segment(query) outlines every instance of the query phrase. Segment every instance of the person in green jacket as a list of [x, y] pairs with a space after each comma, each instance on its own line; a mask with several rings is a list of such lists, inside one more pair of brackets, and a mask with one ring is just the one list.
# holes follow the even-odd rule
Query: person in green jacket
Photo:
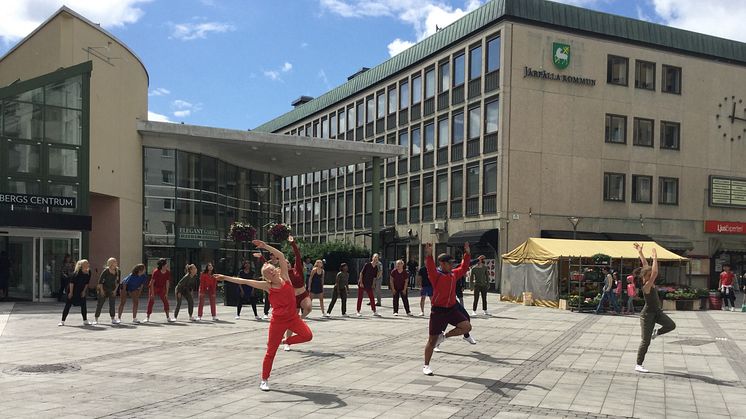
[[186, 267], [186, 274], [181, 279], [176, 286], [176, 296], [177, 302], [174, 314], [174, 319], [176, 319], [180, 310], [182, 298], [186, 298], [188, 307], [188, 313], [190, 317], [190, 321], [195, 321], [193, 314], [194, 300], [193, 293], [197, 288], [197, 267], [193, 264], [188, 264]]
[[477, 308], [480, 295], [482, 299], [482, 306], [484, 315], [489, 315], [487, 308], [487, 292], [489, 288], [489, 274], [487, 265], [485, 263], [485, 255], [480, 255], [477, 260], [478, 260], [477, 264], [471, 268], [470, 278], [470, 282], [472, 285], [474, 293], [473, 310], [472, 315], [477, 315]]
[[101, 313], [104, 304], [107, 299], [109, 300], [109, 312], [111, 319], [111, 323], [115, 325], [121, 322], [116, 316], [115, 309], [116, 290], [119, 285], [121, 276], [118, 267], [118, 263], [117, 259], [112, 257], [107, 260], [106, 266], [100, 276], [97, 286], [97, 308], [96, 306], [94, 325], [98, 324], [99, 317]]

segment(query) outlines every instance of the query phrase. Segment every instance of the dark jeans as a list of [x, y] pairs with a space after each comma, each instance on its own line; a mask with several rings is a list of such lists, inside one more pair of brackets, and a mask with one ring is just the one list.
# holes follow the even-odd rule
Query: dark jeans
[[599, 314], [603, 308], [605, 300], [610, 300], [610, 304], [613, 308], [615, 312], [620, 313], [621, 310], [616, 298], [616, 295], [613, 290], [607, 292], [603, 292], [602, 297], [595, 311], [596, 314]]
[[115, 292], [111, 292], [110, 294], [105, 293], [98, 295], [97, 308], [96, 306], [95, 317], [96, 319], [100, 316], [103, 306], [107, 298], [109, 299], [109, 309], [110, 317], [113, 318], [115, 317]]
[[487, 286], [474, 286], [474, 292], [473, 311], [476, 312], [480, 295], [482, 299], [482, 306], [484, 311], [487, 311]]
[[642, 340], [638, 349], [637, 360], [637, 365], [643, 365], [644, 360], [651, 340], [654, 328], [656, 323], [661, 325], [661, 327], [657, 332], [658, 337], [677, 328], [675, 322], [661, 310], [653, 312], [643, 310], [640, 315], [641, 333]]
[[174, 318], [177, 318], [181, 307], [182, 298], [185, 298], [187, 302], [188, 313], [191, 318], [193, 315], [194, 299], [191, 291], [186, 293], [177, 293], [176, 306], [174, 314]]
[[727, 289], [728, 293], [727, 294], [721, 292], [721, 298], [723, 302], [723, 307], [728, 307], [728, 302], [730, 302], [730, 307], [735, 307], [735, 287]]
[[[258, 316], [257, 311], [255, 298], [253, 296], [248, 298], [248, 301], [252, 308], [255, 317]], [[245, 298], [239, 298], [239, 300], [237, 304], [237, 316], [240, 316], [243, 305], [246, 300], [243, 299]]]
[[338, 291], [336, 287], [334, 287], [332, 298], [327, 310], [327, 314], [331, 314], [331, 312], [338, 298], [342, 299], [341, 300], [342, 310], [342, 315], [346, 315], [347, 290], [345, 289]]
[[408, 314], [410, 314], [410, 308], [408, 299], [408, 295], [401, 290], [394, 290], [393, 299], [393, 309], [394, 313], [398, 313], [399, 309], [399, 298], [401, 298], [406, 312]]
[[271, 306], [268, 293], [265, 293], [264, 296], [264, 314], [265, 316], [268, 315], [270, 310]]
[[[70, 309], [73, 304], [73, 302], [69, 298], [63, 310], [62, 317], [62, 319], [63, 323], [66, 319], [69, 313]], [[85, 322], [87, 319], [87, 309], [85, 297], [80, 300], [80, 305], [82, 317]]]

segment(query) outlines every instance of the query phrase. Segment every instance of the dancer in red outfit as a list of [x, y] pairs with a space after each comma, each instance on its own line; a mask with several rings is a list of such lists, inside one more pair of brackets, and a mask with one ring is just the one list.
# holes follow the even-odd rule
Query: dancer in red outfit
[[[288, 241], [293, 249], [294, 257], [293, 267], [289, 269], [288, 274], [291, 282], [294, 288], [294, 293], [296, 301], [296, 310], [301, 310], [301, 318], [305, 319], [312, 312], [312, 302], [304, 280], [304, 268], [300, 250], [293, 236], [289, 236]], [[285, 352], [290, 350], [290, 345], [285, 343], [284, 348]], [[287, 338], [289, 338], [291, 334], [291, 330], [288, 330]], [[323, 304], [322, 306], [322, 314], [323, 312]]]
[[199, 297], [198, 316], [197, 321], [201, 321], [203, 314], [203, 308], [205, 297], [209, 298], [211, 313], [213, 321], [220, 321], [216, 314], [216, 296], [217, 284], [215, 278], [213, 277], [214, 271], [214, 267], [212, 263], [208, 263], [200, 276], [199, 287]]
[[[284, 255], [278, 250], [259, 240], [255, 240], [253, 245], [267, 250], [277, 257], [280, 262], [278, 268], [266, 262], [261, 269], [263, 281], [250, 280], [220, 275], [214, 275], [218, 281], [223, 280], [239, 284], [244, 284], [264, 290], [269, 292], [273, 310], [268, 336], [267, 351], [264, 357], [260, 387], [261, 391], [269, 391], [268, 381], [276, 353], [281, 343], [292, 345], [307, 342], [312, 339], [312, 332], [298, 314], [296, 306], [293, 288], [289, 275], [288, 263]], [[282, 339], [286, 331], [290, 331], [295, 334], [286, 339]]]
[[165, 313], [169, 322], [173, 322], [176, 320], [171, 317], [169, 311], [168, 292], [170, 288], [171, 274], [170, 270], [168, 270], [168, 261], [164, 258], [160, 258], [157, 264], [157, 268], [153, 272], [149, 284], [149, 296], [145, 323], [150, 322], [150, 316], [152, 313], [156, 295], [162, 300]]

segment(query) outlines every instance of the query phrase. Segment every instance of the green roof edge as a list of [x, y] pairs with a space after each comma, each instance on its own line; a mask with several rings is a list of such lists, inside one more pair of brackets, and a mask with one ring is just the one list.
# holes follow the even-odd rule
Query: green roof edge
[[706, 56], [746, 65], [746, 43], [726, 39], [639, 20], [545, 0], [492, 0], [453, 23], [404, 51], [313, 100], [255, 128], [259, 132], [276, 132], [354, 95], [374, 84], [393, 76], [420, 61], [493, 23], [510, 18], [542, 25], [561, 27], [611, 38], [620, 39], [687, 54]]

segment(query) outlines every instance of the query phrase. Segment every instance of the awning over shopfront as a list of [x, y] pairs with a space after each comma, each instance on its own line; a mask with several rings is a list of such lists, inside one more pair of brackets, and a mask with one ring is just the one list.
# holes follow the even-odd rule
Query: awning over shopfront
[[671, 235], [653, 235], [652, 240], [669, 250], [681, 252], [686, 251], [690, 251], [694, 249], [694, 245], [692, 241], [686, 238], [681, 236]]
[[447, 243], [448, 246], [456, 247], [460, 247], [464, 245], [464, 243], [468, 242], [475, 245], [488, 245], [495, 249], [498, 247], [498, 236], [499, 234], [498, 229], [482, 229], [478, 230], [467, 230], [454, 233], [448, 238]]
[[746, 239], [727, 238], [716, 238], [714, 245], [715, 253], [721, 252], [734, 253], [746, 253]]
[[168, 148], [202, 154], [217, 158], [238, 166], [283, 176], [287, 176], [312, 172], [355, 164], [369, 162], [374, 158], [387, 158], [405, 155], [407, 151], [404, 146], [295, 136], [190, 125], [149, 121], [138, 121], [138, 130], [146, 147]]
[[595, 232], [578, 231], [574, 233], [572, 230], [541, 230], [541, 238], [558, 239], [573, 239], [574, 234], [578, 240], [598, 240], [602, 241], [606, 240], [615, 241], [654, 241], [651, 237], [643, 234], [621, 233], [605, 232], [601, 233]]
[[[637, 259], [638, 255], [633, 246], [634, 241], [606, 241], [531, 238], [510, 252], [502, 255], [503, 260], [515, 264], [538, 264], [543, 265], [557, 261], [561, 257], [591, 257], [597, 254], [604, 254], [616, 259]], [[638, 242], [644, 246], [646, 255], [650, 256], [650, 248], [656, 247], [659, 261], [687, 261], [688, 259], [675, 254], [655, 242], [648, 241], [646, 242]]]

